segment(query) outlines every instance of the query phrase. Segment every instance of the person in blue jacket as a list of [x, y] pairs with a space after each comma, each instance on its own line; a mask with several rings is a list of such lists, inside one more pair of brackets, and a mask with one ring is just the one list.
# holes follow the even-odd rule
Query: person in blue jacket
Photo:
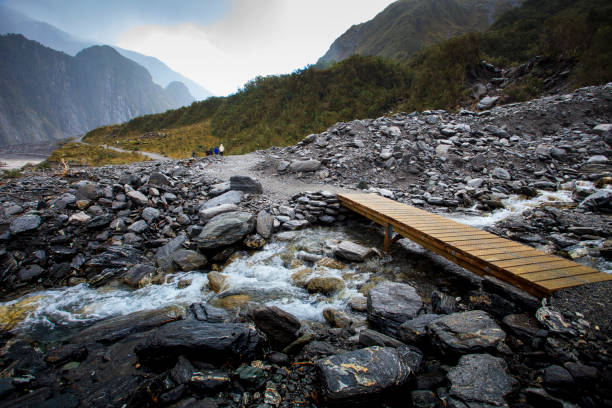
[[219, 149], [216, 145], [214, 148], [214, 154], [217, 155], [218, 155], [219, 151]]

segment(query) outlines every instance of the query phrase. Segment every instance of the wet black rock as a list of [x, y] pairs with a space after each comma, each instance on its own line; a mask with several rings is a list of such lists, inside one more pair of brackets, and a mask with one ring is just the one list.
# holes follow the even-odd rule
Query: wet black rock
[[457, 311], [457, 303], [454, 297], [448, 295], [438, 291], [434, 291], [431, 297], [432, 309], [434, 313], [439, 314], [451, 314]]
[[253, 360], [261, 353], [262, 339], [257, 333], [254, 327], [246, 324], [236, 323], [219, 323], [213, 324], [196, 320], [183, 320], [169, 323], [153, 330], [146, 340], [136, 346], [135, 351], [140, 361], [153, 365], [165, 365], [172, 364], [180, 354], [204, 362], [216, 363], [225, 362], [229, 360]]
[[448, 378], [451, 384], [449, 398], [459, 400], [450, 406], [467, 407], [484, 407], [507, 406], [506, 396], [511, 393], [519, 382], [507, 373], [507, 363], [502, 359], [486, 354], [472, 354], [461, 357], [457, 366], [451, 369], [448, 374]]
[[82, 361], [86, 359], [88, 354], [88, 350], [86, 346], [81, 345], [77, 344], [67, 344], [48, 353], [45, 357], [45, 361], [52, 364], [59, 365], [63, 364], [70, 361]]
[[401, 324], [416, 317], [423, 304], [421, 299], [414, 287], [406, 284], [386, 281], [380, 283], [370, 290], [367, 297], [368, 301], [368, 320], [372, 326], [384, 333], [393, 336], [397, 336], [397, 330]]
[[434, 392], [426, 390], [415, 390], [410, 393], [412, 408], [436, 408], [438, 405], [438, 400]]
[[189, 360], [183, 356], [179, 356], [176, 364], [170, 372], [170, 376], [173, 381], [177, 384], [186, 384], [190, 381], [195, 370], [193, 366]]
[[177, 307], [167, 307], [169, 308], [150, 311], [141, 311], [122, 316], [106, 319], [87, 328], [72, 338], [72, 343], [81, 344], [91, 342], [99, 342], [103, 344], [110, 344], [122, 339], [132, 334], [147, 331], [165, 324], [182, 318], [183, 311]]
[[575, 383], [574, 379], [568, 370], [558, 365], [552, 365], [544, 369], [543, 378], [543, 384], [549, 391], [554, 392], [570, 392]]
[[315, 362], [322, 381], [322, 388], [327, 401], [331, 405], [347, 404], [353, 402], [362, 403], [376, 399], [382, 392], [404, 384], [418, 368], [413, 362], [404, 358], [400, 350], [393, 348], [386, 348], [374, 346], [321, 359]]
[[192, 375], [189, 382], [190, 387], [195, 390], [196, 394], [205, 395], [213, 395], [229, 386], [231, 380], [229, 374], [221, 370], [211, 369], [203, 370], [195, 371]]
[[488, 314], [483, 311], [476, 310], [465, 312], [452, 314], [441, 317], [432, 322], [427, 326], [433, 343], [444, 353], [454, 355], [472, 353], [494, 349], [505, 340], [506, 334]]
[[152, 279], [156, 272], [156, 268], [152, 265], [144, 264], [137, 264], [132, 267], [124, 274], [122, 278], [122, 282], [129, 286], [133, 288], [140, 288], [145, 286], [150, 283]]
[[369, 329], [365, 329], [359, 332], [359, 344], [366, 346], [371, 346], [392, 347], [396, 348], [401, 347], [406, 345], [398, 340], [394, 338], [378, 332]]
[[503, 324], [509, 329], [510, 333], [523, 340], [531, 340], [538, 335], [539, 331], [543, 329], [538, 320], [531, 316], [526, 314], [511, 314], [503, 317]]
[[197, 320], [212, 323], [219, 323], [226, 322], [230, 320], [230, 315], [226, 310], [212, 306], [207, 303], [193, 303], [189, 308], [193, 315]]
[[281, 350], [288, 345], [297, 339], [297, 333], [301, 326], [300, 321], [292, 315], [276, 307], [272, 306], [258, 308], [253, 311], [253, 319], [258, 328], [267, 335], [273, 347]]
[[428, 334], [427, 327], [430, 323], [441, 317], [441, 315], [435, 314], [424, 314], [401, 324], [398, 329], [398, 338], [408, 344], [417, 344], [426, 339]]

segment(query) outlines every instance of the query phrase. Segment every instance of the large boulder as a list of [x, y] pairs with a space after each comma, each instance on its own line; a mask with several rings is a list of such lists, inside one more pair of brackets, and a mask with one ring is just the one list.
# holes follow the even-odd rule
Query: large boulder
[[255, 218], [252, 213], [244, 212], [231, 212], [218, 215], [209, 221], [205, 226], [200, 234], [195, 240], [200, 247], [206, 249], [218, 248], [224, 246], [230, 245], [242, 240], [247, 235], [253, 231], [255, 222]]
[[506, 334], [486, 312], [479, 310], [475, 310], [443, 316], [435, 320], [428, 325], [428, 329], [433, 343], [439, 347], [443, 353], [454, 355], [478, 352], [494, 349], [505, 340]]
[[263, 189], [261, 183], [255, 179], [248, 176], [231, 176], [230, 179], [230, 190], [236, 190], [251, 193], [262, 193]]
[[199, 361], [211, 363], [225, 363], [232, 360], [241, 360], [250, 361], [256, 359], [261, 350], [262, 340], [253, 326], [239, 323], [209, 323], [195, 320], [185, 320], [169, 323], [155, 330], [142, 342], [135, 347], [135, 351], [138, 357], [142, 362], [153, 365], [166, 365], [173, 364], [180, 355], [195, 359]]
[[413, 287], [406, 284], [387, 281], [380, 283], [370, 290], [367, 297], [367, 301], [368, 321], [376, 328], [383, 332], [392, 336], [397, 336], [397, 331], [400, 325], [407, 321], [415, 318], [422, 307], [423, 303], [421, 298]]
[[228, 191], [214, 198], [207, 201], [203, 204], [201, 208], [206, 209], [210, 208], [215, 207], [222, 204], [234, 204], [236, 205], [240, 203], [243, 197], [243, 193], [241, 191], [234, 190]]
[[313, 172], [318, 170], [321, 166], [321, 162], [317, 160], [311, 160], [302, 160], [292, 161], [289, 167], [289, 172]]
[[362, 262], [369, 256], [373, 254], [373, 250], [369, 248], [363, 246], [350, 241], [343, 241], [334, 249], [334, 254], [339, 257], [351, 261]]
[[461, 357], [457, 366], [451, 369], [447, 376], [451, 384], [450, 391], [450, 399], [461, 403], [448, 406], [475, 407], [483, 408], [508, 407], [504, 397], [511, 393], [518, 382], [507, 373], [506, 361], [487, 354], [472, 354]]
[[329, 405], [357, 403], [361, 403], [375, 399], [383, 392], [392, 388], [404, 385], [412, 374], [417, 371], [422, 357], [411, 349], [380, 347], [375, 346], [332, 356], [315, 361], [321, 379], [323, 391]]
[[158, 266], [162, 268], [167, 270], [172, 268], [173, 261], [171, 256], [173, 252], [177, 250], [182, 247], [183, 243], [188, 239], [184, 234], [181, 234], [169, 241], [164, 245], [157, 249], [155, 253], [155, 260]]
[[300, 321], [292, 315], [276, 307], [262, 307], [253, 311], [253, 320], [258, 328], [267, 335], [273, 347], [282, 349], [297, 339], [297, 332], [301, 326]]

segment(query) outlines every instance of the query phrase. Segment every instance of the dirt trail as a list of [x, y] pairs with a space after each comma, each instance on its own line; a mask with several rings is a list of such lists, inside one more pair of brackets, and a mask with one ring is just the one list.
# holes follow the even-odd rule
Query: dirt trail
[[224, 181], [229, 181], [230, 176], [239, 175], [251, 176], [261, 182], [264, 192], [269, 195], [274, 199], [285, 199], [301, 192], [308, 191], [312, 191], [327, 190], [336, 193], [342, 193], [355, 192], [353, 190], [323, 183], [319, 183], [305, 182], [291, 175], [278, 175], [270, 171], [257, 170], [258, 166], [266, 159], [261, 153], [254, 152], [242, 155], [218, 156], [213, 156], [204, 171], [208, 174], [219, 178]]

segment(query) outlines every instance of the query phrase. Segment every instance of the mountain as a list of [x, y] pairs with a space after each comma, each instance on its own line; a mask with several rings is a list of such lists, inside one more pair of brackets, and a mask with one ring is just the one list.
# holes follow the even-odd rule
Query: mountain
[[324, 66], [341, 61], [355, 54], [380, 56], [403, 62], [420, 49], [467, 32], [484, 31], [504, 12], [520, 5], [521, 0], [400, 0], [390, 5], [373, 19], [367, 22], [353, 26], [335, 41], [325, 55], [318, 60], [317, 66]]
[[137, 116], [159, 112], [185, 105], [186, 100], [193, 100], [186, 87], [174, 83], [165, 89], [154, 83], [146, 69], [121, 55], [109, 46], [94, 46], [81, 51], [74, 57], [46, 47], [21, 35], [11, 34], [0, 36], [0, 132], [0, 145], [41, 143], [78, 135], [103, 124], [120, 123]]
[[[0, 5], [0, 34], [6, 34], [11, 33], [22, 34], [27, 38], [38, 42], [48, 47], [73, 56], [84, 49], [97, 44], [93, 42], [78, 38], [44, 22], [32, 19], [5, 6]], [[154, 82], [164, 87], [175, 81], [183, 82], [196, 100], [202, 100], [214, 94], [192, 80], [174, 71], [158, 59], [118, 47], [113, 47], [123, 56], [132, 60], [146, 68], [152, 76]]]

